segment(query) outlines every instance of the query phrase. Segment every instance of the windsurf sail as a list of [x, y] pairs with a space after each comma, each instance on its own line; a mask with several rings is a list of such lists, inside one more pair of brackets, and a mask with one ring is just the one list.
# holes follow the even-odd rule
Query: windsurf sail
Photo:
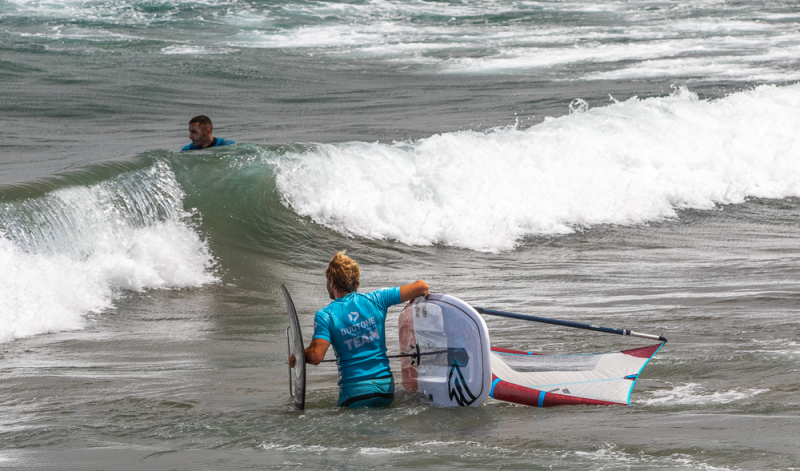
[[629, 405], [632, 390], [640, 373], [664, 343], [615, 352], [578, 355], [545, 355], [496, 347], [491, 348], [492, 383], [490, 396], [496, 399], [524, 405], [543, 407], [574, 404], [601, 405]]

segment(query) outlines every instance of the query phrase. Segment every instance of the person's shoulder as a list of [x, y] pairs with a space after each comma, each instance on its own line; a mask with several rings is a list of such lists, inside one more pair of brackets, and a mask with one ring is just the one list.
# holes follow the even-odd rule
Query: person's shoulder
[[185, 146], [181, 149], [181, 152], [190, 150], [194, 150], [195, 148], [193, 143], [191, 143]]
[[333, 303], [331, 303], [326, 306], [318, 310], [316, 314], [316, 317], [322, 317], [327, 318], [331, 317], [332, 313], [332, 307]]
[[222, 138], [217, 138], [217, 142], [216, 146], [220, 146], [233, 145], [235, 144], [235, 141]]
[[318, 310], [314, 317], [314, 329], [316, 333], [320, 327], [324, 330], [328, 330], [332, 329], [333, 323], [333, 318], [332, 314], [330, 310], [330, 306], [327, 306]]
[[400, 303], [399, 287], [388, 287], [369, 292], [361, 295], [369, 300], [385, 307]]
[[365, 294], [369, 295], [379, 296], [381, 295], [390, 294], [399, 289], [399, 287], [383, 287], [385, 288], [380, 288], [375, 290]]

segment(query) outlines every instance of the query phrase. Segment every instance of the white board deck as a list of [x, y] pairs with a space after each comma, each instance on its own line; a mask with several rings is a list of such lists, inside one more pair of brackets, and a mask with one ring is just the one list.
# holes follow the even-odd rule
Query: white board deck
[[406, 390], [420, 392], [425, 398], [438, 405], [448, 407], [480, 406], [489, 394], [491, 387], [491, 368], [489, 335], [484, 319], [470, 306], [452, 295], [432, 294], [414, 300], [404, 309], [399, 318], [400, 349], [402, 353], [419, 353], [419, 357], [406, 357], [401, 359], [403, 385]]

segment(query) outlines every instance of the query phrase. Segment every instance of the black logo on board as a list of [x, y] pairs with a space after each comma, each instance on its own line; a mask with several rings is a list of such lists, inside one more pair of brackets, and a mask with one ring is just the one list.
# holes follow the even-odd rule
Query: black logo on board
[[477, 399], [471, 392], [468, 387], [457, 361], [453, 361], [448, 379], [448, 388], [450, 401], [455, 400], [459, 406], [468, 406], [473, 403]]

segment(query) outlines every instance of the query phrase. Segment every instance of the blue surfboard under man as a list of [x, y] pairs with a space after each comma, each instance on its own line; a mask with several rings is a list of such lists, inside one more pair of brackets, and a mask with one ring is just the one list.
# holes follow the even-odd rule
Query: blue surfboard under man
[[[387, 407], [393, 402], [395, 385], [386, 352], [385, 325], [387, 311], [390, 306], [406, 302], [429, 292], [429, 285], [421, 280], [400, 287], [386, 288], [364, 294], [356, 292], [360, 282], [360, 270], [356, 262], [341, 251], [333, 256], [326, 269], [327, 289], [332, 302], [316, 313], [314, 333], [311, 344], [305, 351], [306, 362], [316, 366], [323, 360], [328, 349], [331, 344], [338, 359], [339, 376], [339, 407]], [[289, 357], [290, 366], [294, 367], [294, 355]]]
[[192, 142], [181, 149], [182, 153], [184, 151], [202, 149], [219, 146], [234, 145], [235, 141], [213, 137], [212, 133], [213, 129], [212, 121], [206, 115], [198, 115], [190, 120], [189, 125], [189, 137]]

